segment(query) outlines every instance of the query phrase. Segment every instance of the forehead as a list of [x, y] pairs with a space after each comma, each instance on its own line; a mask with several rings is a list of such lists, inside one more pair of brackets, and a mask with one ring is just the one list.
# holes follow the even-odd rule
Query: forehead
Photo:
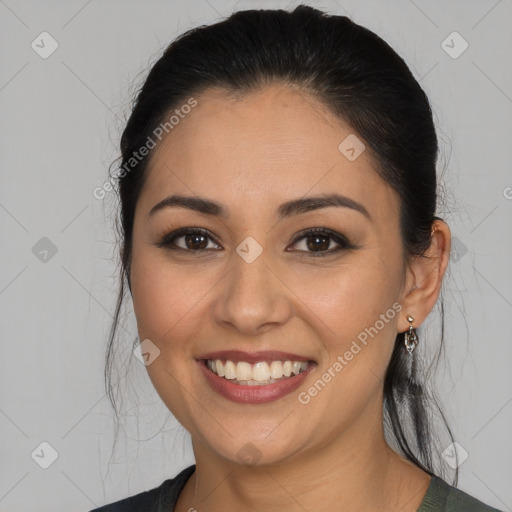
[[378, 216], [389, 213], [390, 205], [396, 203], [396, 195], [376, 172], [368, 151], [364, 151], [354, 160], [350, 161], [338, 147], [346, 138], [356, 136], [350, 126], [335, 116], [319, 101], [304, 92], [282, 85], [274, 85], [236, 98], [219, 89], [211, 89], [196, 97], [197, 105], [170, 132], [155, 149], [147, 169], [148, 177], [141, 199], [148, 203], [145, 208], [151, 208], [155, 202], [172, 193], [181, 193], [189, 195], [207, 195], [220, 201], [247, 210], [252, 203], [260, 209], [302, 196], [338, 192], [363, 203]]

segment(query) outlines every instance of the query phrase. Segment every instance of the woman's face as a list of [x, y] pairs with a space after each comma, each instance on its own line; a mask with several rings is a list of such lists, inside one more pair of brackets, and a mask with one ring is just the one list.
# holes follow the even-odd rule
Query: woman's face
[[[344, 434], [374, 431], [380, 421], [383, 379], [397, 332], [403, 332], [408, 326], [400, 303], [405, 284], [397, 194], [376, 174], [368, 151], [363, 149], [350, 128], [339, 121], [312, 97], [280, 85], [273, 85], [237, 100], [214, 88], [196, 98], [198, 104], [179, 120], [151, 157], [147, 181], [137, 203], [133, 236], [132, 293], [140, 338], [154, 351], [147, 369], [154, 386], [169, 409], [191, 434], [195, 449], [236, 462], [273, 463], [331, 446]], [[173, 194], [218, 204], [199, 210], [175, 201], [150, 211]], [[166, 245], [157, 245], [169, 234], [182, 228], [201, 228], [207, 235], [180, 233]], [[222, 369], [215, 368], [224, 378], [210, 370], [204, 359], [222, 360]], [[345, 197], [328, 205], [310, 199], [335, 195]], [[301, 231], [315, 227], [320, 233], [298, 237]], [[270, 375], [275, 377], [275, 383], [261, 385]]]

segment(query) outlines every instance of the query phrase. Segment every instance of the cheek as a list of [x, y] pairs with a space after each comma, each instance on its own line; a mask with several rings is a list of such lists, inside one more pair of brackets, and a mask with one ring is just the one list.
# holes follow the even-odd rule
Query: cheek
[[301, 298], [315, 314], [309, 314], [310, 322], [314, 322], [314, 330], [320, 337], [326, 353], [318, 377], [324, 377], [334, 384], [328, 384], [324, 397], [325, 401], [320, 400], [314, 405], [326, 415], [331, 414], [322, 408], [327, 404], [335, 405], [334, 410], [338, 411], [345, 407], [348, 417], [357, 413], [362, 403], [374, 398], [385, 374], [396, 336], [396, 324], [401, 306], [397, 301], [399, 268], [384, 263], [381, 258], [374, 257], [373, 254], [327, 273], [324, 278], [318, 273], [316, 278], [300, 284], [301, 280], [297, 279], [296, 286], [301, 286]]
[[149, 339], [160, 349], [159, 355], [146, 369], [154, 387], [164, 403], [186, 429], [190, 430], [193, 426], [192, 418], [200, 415], [201, 411], [195, 411], [196, 403], [187, 399], [193, 386], [190, 380], [192, 367], [195, 363], [190, 355], [194, 345], [194, 333], [198, 333], [198, 327], [204, 318], [204, 312], [200, 311], [201, 298], [205, 296], [200, 281], [192, 277], [189, 272], [179, 271], [174, 267], [161, 261], [151, 261], [150, 255], [141, 253], [140, 257], [134, 257], [132, 267], [132, 292], [135, 316], [140, 340]]
[[[316, 270], [308, 275], [307, 270], [300, 274], [296, 274], [294, 281], [290, 281], [290, 288], [294, 290], [302, 303], [314, 313], [317, 324], [323, 324], [323, 331], [341, 342], [354, 338], [365, 329], [373, 325], [391, 308], [397, 297], [397, 288], [395, 272], [390, 272], [389, 268], [383, 271], [381, 260], [369, 258], [362, 258], [358, 261], [354, 258], [352, 262], [328, 269]], [[379, 330], [387, 330], [392, 321], [387, 321], [383, 327], [379, 321]], [[387, 316], [386, 321], [394, 313], [393, 309]]]
[[132, 294], [135, 314], [140, 335], [163, 342], [172, 337], [175, 331], [180, 327], [188, 323], [188, 319], [194, 316], [194, 312], [204, 295], [207, 287], [204, 277], [200, 277], [186, 269], [178, 268], [157, 253], [139, 251], [134, 247], [131, 278], [132, 282]]
[[[401, 306], [397, 301], [397, 285], [395, 269], [384, 272], [380, 259], [365, 258], [364, 263], [348, 265], [330, 272], [324, 277], [317, 273], [316, 278], [305, 282], [298, 278], [294, 286], [301, 287], [298, 294], [306, 305], [300, 314], [304, 316], [310, 310], [307, 317], [315, 335], [319, 337], [325, 351], [321, 366], [312, 387], [305, 389], [302, 397], [315, 412], [312, 416], [325, 418], [327, 425], [338, 425], [340, 421], [350, 421], [360, 413], [365, 404], [373, 400], [380, 400], [379, 392], [391, 354], [396, 334], [396, 323]], [[324, 381], [326, 385], [317, 385], [317, 379]], [[330, 421], [334, 417], [338, 419]]]

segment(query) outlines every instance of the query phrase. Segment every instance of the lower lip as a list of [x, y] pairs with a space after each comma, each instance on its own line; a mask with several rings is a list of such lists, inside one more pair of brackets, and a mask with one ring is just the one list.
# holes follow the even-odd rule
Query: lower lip
[[255, 404], [273, 402], [291, 393], [299, 387], [315, 365], [310, 363], [307, 369], [296, 375], [268, 385], [258, 385], [252, 386], [236, 384], [212, 372], [206, 365], [205, 360], [199, 360], [198, 363], [208, 383], [212, 389], [225, 398], [235, 402]]

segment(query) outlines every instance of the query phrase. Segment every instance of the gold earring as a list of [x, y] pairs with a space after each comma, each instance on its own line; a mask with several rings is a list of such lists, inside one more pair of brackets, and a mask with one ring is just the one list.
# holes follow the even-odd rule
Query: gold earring
[[418, 343], [418, 338], [415, 330], [413, 326], [413, 322], [414, 318], [408, 314], [407, 319], [410, 324], [409, 329], [404, 334], [404, 345], [411, 356]]

